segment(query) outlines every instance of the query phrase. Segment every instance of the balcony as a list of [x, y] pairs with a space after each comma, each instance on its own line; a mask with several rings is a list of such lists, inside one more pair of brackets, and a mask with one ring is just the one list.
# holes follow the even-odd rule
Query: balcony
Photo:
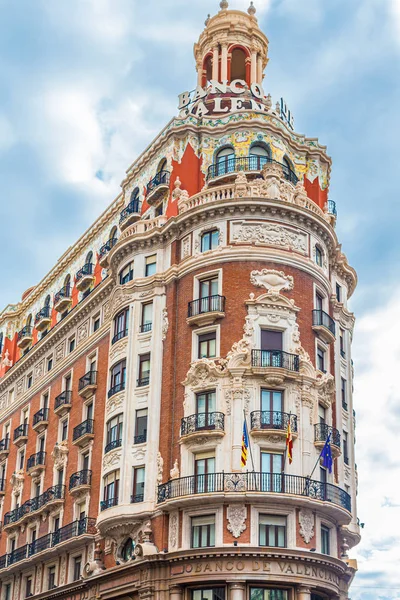
[[113, 440], [106, 445], [104, 450], [104, 454], [106, 454], [113, 450], [122, 446], [122, 439], [115, 439], [117, 440]]
[[94, 419], [88, 419], [77, 426], [73, 430], [73, 439], [72, 441], [73, 445], [81, 446], [85, 446], [88, 442], [94, 438]]
[[41, 332], [47, 330], [51, 322], [51, 310], [50, 306], [45, 306], [36, 314], [35, 319], [35, 328], [39, 331]]
[[212, 182], [216, 181], [229, 180], [234, 175], [240, 172], [250, 173], [260, 173], [262, 170], [265, 164], [275, 164], [281, 167], [283, 177], [294, 186], [296, 186], [299, 180], [296, 175], [287, 165], [274, 160], [266, 156], [250, 156], [237, 158], [233, 157], [227, 157], [223, 160], [212, 164], [208, 169], [207, 176], [207, 182]]
[[95, 277], [94, 276], [94, 263], [87, 263], [76, 273], [76, 287], [80, 292], [84, 292], [88, 290], [94, 281]]
[[188, 416], [181, 420], [181, 433], [182, 441], [192, 440], [197, 437], [200, 438], [213, 439], [224, 436], [224, 427], [225, 415], [220, 412], [213, 412], [209, 413], [200, 413]]
[[115, 246], [118, 241], [118, 238], [114, 237], [115, 238], [110, 239], [100, 248], [99, 255], [99, 264], [103, 267], [107, 267], [108, 265], [108, 257], [109, 253], [114, 246]]
[[0, 460], [1, 460], [7, 457], [9, 453], [10, 438], [8, 437], [6, 437], [1, 440], [0, 441]]
[[141, 387], [148, 386], [150, 382], [150, 374], [149, 372], [145, 372], [141, 377], [137, 379], [137, 387]]
[[216, 320], [225, 317], [225, 296], [213, 295], [189, 302], [188, 307], [188, 312], [187, 323], [202, 326], [213, 324]]
[[42, 451], [30, 456], [27, 462], [27, 471], [30, 476], [35, 477], [39, 475], [45, 468], [46, 456], [46, 452]]
[[65, 390], [55, 398], [54, 411], [56, 415], [62, 416], [71, 409], [72, 405], [72, 390]]
[[90, 371], [79, 379], [78, 392], [81, 397], [87, 398], [91, 396], [95, 391], [97, 387], [97, 371]]
[[28, 326], [26, 326], [21, 330], [19, 332], [17, 338], [17, 343], [18, 347], [22, 350], [26, 350], [31, 344], [33, 340], [33, 338], [32, 327]]
[[2, 478], [4, 479], [0, 479], [0, 497], [3, 497], [5, 494], [6, 483], [6, 479]]
[[140, 219], [141, 213], [141, 202], [137, 199], [133, 199], [120, 214], [120, 219], [119, 224], [121, 231], [122, 231]]
[[134, 443], [135, 445], [147, 443], [147, 432], [143, 433], [144, 434], [134, 436]]
[[296, 379], [298, 375], [300, 367], [300, 363], [298, 355], [288, 353], [281, 350], [262, 350], [256, 349], [252, 351], [251, 358], [252, 370], [254, 374], [262, 375], [269, 386], [281, 385], [285, 379]]
[[170, 176], [170, 172], [165, 170], [160, 170], [156, 175], [147, 185], [147, 191], [146, 200], [149, 205], [153, 205], [157, 203], [160, 198], [169, 192]]
[[147, 322], [149, 323], [144, 323], [140, 325], [140, 333], [147, 333], [152, 331], [152, 322]]
[[335, 458], [339, 456], [341, 452], [341, 439], [340, 432], [336, 429], [324, 423], [319, 423], [314, 425], [314, 444], [316, 448], [320, 451], [322, 451], [329, 436], [330, 436], [331, 447], [332, 455]]
[[100, 510], [103, 511], [116, 506], [118, 505], [118, 497], [114, 497], [116, 498], [110, 498], [106, 500], [101, 501], [100, 504]]
[[142, 492], [141, 494], [131, 495], [131, 503], [139, 503], [144, 501], [144, 495]]
[[69, 492], [71, 495], [80, 494], [80, 493], [90, 489], [91, 485], [92, 471], [90, 470], [82, 470], [71, 475], [69, 482]]
[[272, 434], [280, 436], [283, 441], [286, 437], [289, 423], [293, 437], [296, 438], [298, 430], [297, 423], [297, 416], [289, 413], [274, 411], [253, 411], [250, 416], [251, 426], [251, 432], [253, 436], [263, 437], [268, 434]]
[[47, 408], [43, 408], [34, 414], [33, 418], [33, 422], [32, 426], [35, 431], [39, 433], [46, 429], [48, 425], [48, 421], [49, 411]]
[[50, 487], [47, 491], [40, 495], [27, 501], [18, 508], [8, 512], [4, 516], [3, 528], [6, 530], [12, 528], [31, 517], [32, 513], [42, 512], [43, 508], [47, 510], [64, 502], [65, 492], [65, 485], [57, 485]]
[[124, 330], [119, 331], [113, 336], [111, 344], [113, 345], [122, 339], [128, 336], [128, 329], [124, 329]]
[[109, 398], [118, 393], [124, 390], [125, 390], [125, 382], [122, 382], [112, 387], [108, 392], [108, 398]]
[[28, 424], [22, 424], [14, 430], [14, 435], [13, 439], [14, 443], [15, 444], [19, 447], [26, 443], [28, 438]]
[[327, 343], [334, 342], [336, 333], [334, 320], [327, 313], [322, 310], [312, 310], [312, 329]]
[[[329, 502], [351, 512], [351, 499], [349, 494], [337, 486], [303, 477], [278, 473], [277, 474], [254, 472], [245, 473], [216, 473], [205, 475], [190, 476], [172, 480], [158, 486], [158, 504], [178, 499], [205, 494], [231, 495], [236, 493], [244, 500], [243, 495], [264, 494], [282, 494], [311, 499], [323, 502]], [[198, 504], [202, 502], [200, 498], [193, 500]]]
[[64, 286], [59, 292], [55, 294], [54, 303], [54, 308], [57, 312], [62, 313], [66, 312], [70, 307], [72, 303], [71, 288], [70, 286]]

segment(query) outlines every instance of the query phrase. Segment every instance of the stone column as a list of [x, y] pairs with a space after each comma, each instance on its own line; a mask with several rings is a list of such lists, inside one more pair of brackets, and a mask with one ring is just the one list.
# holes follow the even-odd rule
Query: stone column
[[222, 46], [221, 59], [221, 80], [222, 82], [228, 79], [228, 48], [227, 44], [223, 44]]
[[218, 81], [219, 77], [218, 78], [219, 72], [219, 56], [218, 47], [213, 48], [213, 53], [212, 74], [212, 79]]
[[252, 50], [251, 57], [251, 79], [250, 83], [252, 84], [254, 83], [258, 83], [257, 78], [257, 52], [256, 50]]
[[182, 600], [183, 598], [183, 590], [182, 586], [175, 584], [169, 586], [169, 596], [170, 600]]
[[229, 600], [245, 600], [246, 596], [245, 591], [246, 591], [246, 587], [245, 582], [241, 581], [236, 581], [234, 582], [227, 582], [229, 586]]
[[263, 80], [263, 70], [262, 59], [261, 55], [258, 56], [257, 67], [257, 83], [262, 84]]
[[311, 589], [305, 586], [299, 586], [297, 590], [296, 599], [297, 600], [311, 600]]

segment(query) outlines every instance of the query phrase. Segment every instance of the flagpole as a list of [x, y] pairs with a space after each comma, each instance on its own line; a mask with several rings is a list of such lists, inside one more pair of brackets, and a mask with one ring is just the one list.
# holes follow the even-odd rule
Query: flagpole
[[251, 460], [253, 468], [253, 472], [255, 472], [254, 462], [253, 457], [252, 451], [250, 438], [249, 431], [247, 423], [246, 414], [244, 409], [243, 408], [244, 420], [247, 432], [247, 435], [250, 453]]
[[[288, 444], [287, 443], [287, 436], [285, 440], [285, 446], [284, 459], [282, 473], [283, 475], [285, 471], [285, 469], [287, 457]], [[289, 413], [289, 422], [290, 424], [291, 417], [291, 413]], [[287, 429], [286, 427], [286, 431], [287, 433]]]
[[329, 434], [328, 438], [325, 443], [324, 446], [321, 451], [316, 463], [309, 477], [309, 479], [311, 479], [319, 463], [323, 452], [328, 442], [328, 440], [330, 444], [330, 440], [331, 434]]

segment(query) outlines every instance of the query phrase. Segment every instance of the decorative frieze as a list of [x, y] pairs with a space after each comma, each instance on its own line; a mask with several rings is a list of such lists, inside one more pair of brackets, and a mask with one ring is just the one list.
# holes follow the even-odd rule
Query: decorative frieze
[[260, 221], [251, 222], [249, 221], [232, 221], [231, 228], [230, 239], [231, 243], [247, 243], [271, 246], [288, 250], [307, 256], [309, 252], [309, 237], [307, 233], [287, 226], [270, 222]]

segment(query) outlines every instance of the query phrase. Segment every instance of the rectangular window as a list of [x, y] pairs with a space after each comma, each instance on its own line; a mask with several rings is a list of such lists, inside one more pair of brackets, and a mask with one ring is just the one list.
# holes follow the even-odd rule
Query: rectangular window
[[33, 375], [31, 374], [29, 374], [27, 378], [27, 387], [28, 389], [31, 388], [31, 387], [33, 383]]
[[[201, 280], [199, 283], [199, 295], [201, 299], [205, 299], [213, 296], [218, 295], [219, 288], [218, 283], [218, 277], [213, 277], [213, 278]], [[202, 310], [202, 312], [207, 312], [209, 311]]]
[[205, 358], [212, 358], [216, 357], [216, 331], [204, 334], [198, 336], [198, 359]]
[[215, 456], [211, 455], [197, 455], [195, 461], [195, 492], [198, 493], [210, 492], [214, 491], [215, 487]]
[[206, 515], [208, 516], [196, 517], [191, 518], [192, 543], [191, 548], [198, 548], [215, 547], [215, 515]]
[[93, 402], [89, 402], [91, 403], [86, 404], [85, 408], [86, 416], [86, 420], [92, 420], [93, 418]]
[[72, 353], [74, 351], [76, 343], [75, 338], [76, 337], [71, 337], [68, 341], [68, 345], [69, 353]]
[[323, 406], [319, 404], [318, 407], [319, 423], [322, 425], [324, 425], [326, 421], [326, 410]]
[[52, 567], [48, 567], [48, 590], [52, 590], [53, 589], [56, 587], [56, 567], [54, 566], [50, 566]]
[[323, 298], [318, 292], [316, 293], [315, 304], [316, 310], [322, 311], [323, 309]]
[[289, 600], [289, 593], [287, 590], [267, 588], [250, 588], [250, 600]]
[[142, 304], [141, 326], [140, 329], [141, 332], [148, 332], [152, 330], [153, 307], [153, 303], [151, 302], [149, 303]]
[[23, 449], [19, 452], [18, 459], [18, 465], [19, 470], [23, 470], [24, 469], [25, 453], [25, 449]]
[[123, 416], [121, 413], [107, 422], [106, 448], [106, 452], [114, 448], [121, 446], [122, 442]]
[[147, 441], [147, 431], [148, 409], [136, 410], [135, 436], [134, 441], [135, 444], [144, 443]]
[[121, 390], [125, 389], [126, 375], [126, 360], [124, 359], [118, 363], [113, 367], [111, 371], [110, 386], [110, 392], [112, 391], [115, 393]]
[[330, 555], [330, 529], [322, 524], [321, 529], [321, 553], [326, 555]]
[[261, 395], [260, 399], [261, 405], [261, 419], [260, 424], [261, 428], [277, 428], [284, 427], [283, 418], [283, 392], [278, 390], [261, 389]]
[[319, 345], [317, 348], [317, 369], [325, 374], [326, 370], [326, 353]]
[[63, 441], [67, 440], [68, 434], [68, 418], [65, 418], [64, 420], [60, 422], [60, 427], [61, 431], [60, 438], [61, 436], [61, 441]]
[[47, 360], [47, 369], [48, 373], [52, 368], [53, 366], [53, 358], [51, 357], [50, 356]]
[[63, 384], [64, 390], [62, 391], [71, 391], [72, 380], [71, 373], [70, 373], [64, 377]]
[[128, 334], [128, 328], [129, 308], [126, 308], [117, 315], [114, 320], [114, 336], [112, 342], [113, 344], [124, 337]]
[[145, 471], [145, 467], [135, 467], [133, 477], [133, 489], [131, 502], [143, 502], [144, 500]]
[[342, 406], [346, 411], [348, 410], [347, 397], [347, 383], [345, 379], [343, 378], [341, 378], [341, 390]]
[[225, 600], [225, 588], [207, 588], [203, 589], [192, 590], [191, 597], [192, 600]]
[[95, 332], [100, 328], [100, 314], [97, 314], [97, 315], [93, 317], [92, 323], [92, 327], [94, 333]]
[[45, 410], [47, 410], [49, 406], [49, 395], [50, 394], [46, 393], [42, 395], [42, 408]]
[[64, 469], [59, 469], [61, 470], [58, 470], [57, 484], [60, 486], [63, 485], [64, 479]]
[[261, 332], [261, 349], [271, 351], [271, 350], [280, 351], [283, 349], [283, 335], [281, 331], [277, 331], [264, 329]]
[[33, 595], [32, 590], [32, 577], [30, 576], [28, 577], [26, 577], [25, 588], [25, 597], [28, 598], [32, 596]]
[[138, 386], [145, 386], [149, 384], [150, 376], [150, 353], [139, 356], [139, 369]]
[[216, 390], [212, 390], [207, 392], [203, 392], [196, 394], [196, 412], [197, 416], [202, 415], [206, 415], [215, 412], [216, 408]]
[[343, 431], [343, 455], [344, 463], [347, 465], [349, 465], [349, 461], [348, 442], [348, 433], [345, 431]]
[[327, 472], [325, 468], [321, 467], [320, 468], [320, 481], [322, 484], [326, 484], [327, 482]]
[[286, 517], [267, 515], [260, 515], [259, 520], [259, 545], [262, 546], [278, 547], [282, 548], [286, 547]]
[[116, 506], [118, 504], [119, 484], [119, 471], [115, 471], [107, 475], [104, 479], [104, 487], [103, 494], [104, 502], [102, 508], [108, 508], [112, 506]]
[[282, 474], [284, 469], [284, 465], [283, 454], [277, 453], [273, 453], [261, 452], [261, 485], [262, 491], [282, 492], [283, 480]]
[[133, 264], [134, 263], [130, 263], [127, 265], [121, 270], [119, 275], [120, 285], [123, 285], [133, 280], [134, 275]]
[[205, 233], [201, 237], [201, 252], [209, 251], [218, 247], [219, 243], [219, 229], [215, 229]]
[[346, 356], [345, 349], [345, 342], [344, 338], [345, 334], [344, 330], [340, 328], [339, 336], [340, 344], [340, 353], [343, 358], [347, 357]]
[[11, 584], [9, 583], [4, 586], [5, 592], [4, 596], [4, 600], [11, 600]]
[[82, 558], [81, 556], [78, 556], [73, 558], [73, 581], [77, 581], [81, 578], [81, 574]]
[[336, 284], [336, 298], [338, 302], [342, 302], [342, 290], [341, 286], [337, 283]]
[[153, 276], [156, 272], [156, 265], [157, 255], [153, 255], [145, 258], [145, 277]]

